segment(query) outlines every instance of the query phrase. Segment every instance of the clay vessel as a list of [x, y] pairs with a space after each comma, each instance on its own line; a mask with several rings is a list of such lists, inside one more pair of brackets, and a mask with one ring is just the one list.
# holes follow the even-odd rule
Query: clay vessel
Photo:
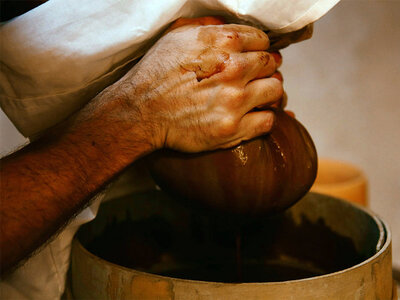
[[194, 154], [186, 154], [166, 149], [155, 152], [148, 159], [151, 174], [158, 185], [165, 191], [184, 200], [186, 204], [193, 206], [199, 205], [215, 210], [238, 215], [262, 215], [282, 211], [297, 202], [309, 190], [315, 179], [317, 170], [317, 156], [315, 147], [310, 136], [304, 127], [296, 120], [281, 110], [277, 110], [274, 128], [270, 133], [230, 149]]

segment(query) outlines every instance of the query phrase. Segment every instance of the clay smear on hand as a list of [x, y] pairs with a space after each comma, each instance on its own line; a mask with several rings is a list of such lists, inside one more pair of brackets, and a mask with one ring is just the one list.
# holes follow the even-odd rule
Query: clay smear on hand
[[195, 72], [197, 80], [200, 81], [206, 78], [208, 78], [223, 71], [225, 67], [226, 62], [228, 61], [230, 57], [228, 53], [223, 51], [209, 48], [207, 48], [199, 55], [197, 59], [192, 61], [189, 63], [181, 65], [181, 69], [182, 73], [191, 72]]

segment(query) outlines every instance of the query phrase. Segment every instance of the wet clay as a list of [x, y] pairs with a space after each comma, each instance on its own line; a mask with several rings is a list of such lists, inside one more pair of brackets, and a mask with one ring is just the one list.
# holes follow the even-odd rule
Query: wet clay
[[189, 63], [181, 65], [181, 69], [182, 73], [189, 72], [193, 72], [196, 74], [196, 78], [199, 82], [204, 79], [212, 76], [221, 72], [225, 69], [225, 63], [229, 60], [230, 56], [228, 53], [221, 50], [217, 52], [215, 49], [207, 48], [199, 55], [198, 59], [194, 60]]
[[301, 199], [311, 186], [316, 176], [317, 166], [317, 154], [311, 138], [305, 129], [299, 122], [280, 110], [276, 110], [274, 127], [271, 133], [243, 143], [232, 148], [193, 154], [188, 154], [165, 149], [152, 153], [146, 159], [151, 174], [158, 186], [178, 199], [182, 199], [183, 205], [190, 205], [193, 209], [200, 206], [226, 213], [239, 215], [245, 218], [253, 216], [264, 216], [278, 212], [283, 211]]
[[160, 273], [160, 275], [176, 278], [185, 279], [205, 281], [229, 283], [240, 283], [263, 282], [274, 282], [300, 279], [323, 275], [322, 273], [313, 272], [299, 266], [294, 266], [275, 263], [261, 265], [259, 264], [242, 264], [243, 274], [240, 279], [238, 279], [232, 266], [233, 265], [219, 265], [201, 266], [194, 268], [178, 269]]

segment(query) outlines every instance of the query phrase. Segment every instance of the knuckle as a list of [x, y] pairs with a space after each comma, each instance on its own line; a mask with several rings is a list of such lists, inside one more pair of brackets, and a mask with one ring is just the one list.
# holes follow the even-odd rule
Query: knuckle
[[238, 31], [233, 28], [228, 28], [230, 27], [226, 28], [222, 28], [224, 29], [221, 31], [217, 40], [220, 47], [232, 49], [236, 49], [241, 42], [240, 36]]
[[232, 46], [237, 45], [240, 41], [240, 37], [238, 32], [236, 31], [231, 31], [226, 33], [225, 32], [224, 38], [225, 36], [224, 41], [227, 45], [231, 45]]
[[218, 136], [223, 137], [228, 137], [232, 136], [237, 132], [238, 128], [238, 123], [236, 119], [233, 115], [226, 115], [220, 119], [219, 123], [217, 127], [217, 132]]
[[235, 41], [240, 39], [239, 33], [235, 30], [233, 29], [229, 29], [224, 31], [224, 36], [226, 41]]
[[229, 73], [235, 78], [241, 77], [243, 73], [246, 69], [246, 65], [245, 61], [244, 61], [237, 56], [231, 56], [231, 58], [229, 61]]
[[218, 40], [218, 28], [215, 26], [201, 26], [197, 28], [198, 32], [197, 39], [204, 44], [208, 46], [210, 46], [215, 45], [217, 40]]
[[228, 93], [227, 98], [229, 102], [230, 103], [234, 105], [237, 104], [241, 105], [245, 98], [245, 94], [243, 89], [237, 88], [233, 88], [228, 91]]

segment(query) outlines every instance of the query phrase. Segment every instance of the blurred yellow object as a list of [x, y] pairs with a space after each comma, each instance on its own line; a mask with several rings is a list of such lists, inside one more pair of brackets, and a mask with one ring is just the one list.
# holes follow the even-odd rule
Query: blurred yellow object
[[368, 206], [367, 191], [367, 179], [361, 170], [357, 167], [349, 163], [330, 159], [323, 158], [319, 160], [317, 177], [311, 189], [311, 191], [332, 196], [343, 199], [366, 206]]

